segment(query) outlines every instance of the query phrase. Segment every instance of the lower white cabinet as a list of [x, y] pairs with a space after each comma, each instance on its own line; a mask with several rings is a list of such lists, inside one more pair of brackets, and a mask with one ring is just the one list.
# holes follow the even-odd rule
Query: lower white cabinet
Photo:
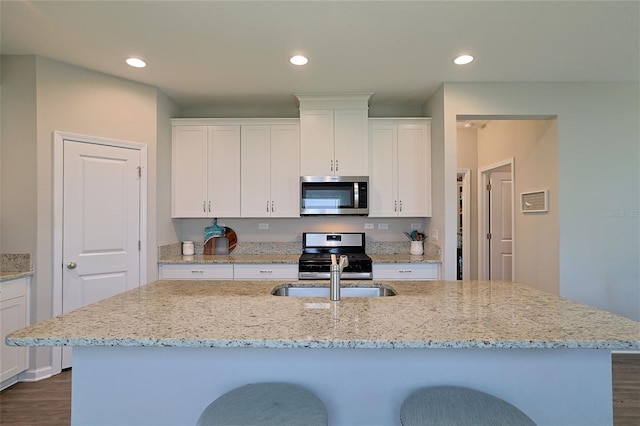
[[[5, 340], [6, 336], [16, 330], [28, 326], [28, 283], [30, 279], [26, 277], [10, 280], [0, 283], [0, 335], [1, 339], [0, 346], [0, 382], [10, 379], [27, 369], [28, 357], [28, 348], [24, 347], [11, 347], [6, 345]], [[10, 381], [7, 385], [13, 384], [14, 381]]]
[[400, 263], [378, 264], [373, 263], [373, 279], [398, 280], [435, 280], [439, 279], [439, 264], [435, 263]]
[[233, 264], [161, 264], [159, 270], [159, 279], [164, 280], [178, 279], [211, 280], [233, 280]]
[[298, 264], [234, 264], [234, 280], [298, 280]]

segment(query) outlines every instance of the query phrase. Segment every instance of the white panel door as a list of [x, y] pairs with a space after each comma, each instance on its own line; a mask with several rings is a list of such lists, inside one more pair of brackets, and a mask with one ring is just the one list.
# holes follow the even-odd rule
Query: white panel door
[[490, 245], [490, 265], [489, 278], [493, 280], [512, 280], [512, 247], [513, 243], [512, 226], [512, 212], [513, 206], [511, 173], [505, 172], [492, 172], [490, 178], [490, 183], [491, 187], [490, 196], [490, 232], [491, 236]]
[[[64, 140], [63, 213], [63, 282], [62, 311], [67, 312], [136, 287], [140, 286], [140, 150]], [[70, 366], [68, 356], [63, 355], [63, 368]]]

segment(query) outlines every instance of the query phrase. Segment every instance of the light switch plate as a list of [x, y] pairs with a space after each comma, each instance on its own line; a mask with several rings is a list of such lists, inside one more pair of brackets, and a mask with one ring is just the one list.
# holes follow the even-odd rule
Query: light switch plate
[[411, 223], [410, 225], [410, 229], [415, 230], [420, 230], [421, 228], [421, 224], [419, 223]]
[[386, 223], [379, 223], [378, 225], [378, 229], [383, 230], [387, 230], [388, 228], [388, 224]]
[[268, 230], [269, 228], [269, 224], [267, 223], [259, 223], [258, 228], [260, 230]]
[[374, 224], [372, 223], [365, 223], [364, 225], [364, 229], [374, 229]]

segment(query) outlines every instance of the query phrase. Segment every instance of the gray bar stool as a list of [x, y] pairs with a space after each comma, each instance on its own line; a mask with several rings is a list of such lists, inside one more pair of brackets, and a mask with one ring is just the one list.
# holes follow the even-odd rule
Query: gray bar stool
[[490, 426], [502, 425], [517, 426], [535, 426], [535, 424], [528, 416], [515, 406], [501, 399], [486, 393], [464, 387], [452, 386], [438, 386], [419, 389], [413, 393], [402, 403], [400, 418], [402, 426], [433, 425], [443, 425], [459, 426], [468, 425], [479, 426], [483, 425]]
[[287, 383], [258, 383], [243, 386], [232, 390], [222, 395], [207, 406], [197, 421], [197, 426], [222, 425], [246, 425], [291, 425], [326, 426], [328, 422], [327, 410], [321, 400], [313, 393], [301, 386]]

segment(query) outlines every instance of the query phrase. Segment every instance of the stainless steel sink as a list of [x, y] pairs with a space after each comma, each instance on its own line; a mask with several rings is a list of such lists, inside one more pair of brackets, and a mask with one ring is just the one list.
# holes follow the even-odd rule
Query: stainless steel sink
[[[329, 298], [330, 290], [328, 286], [306, 286], [298, 284], [288, 284], [277, 287], [272, 291], [272, 295], [278, 296], [299, 297], [320, 297]], [[341, 297], [380, 297], [395, 296], [396, 292], [392, 289], [386, 286], [361, 285], [355, 286], [347, 286], [341, 287], [340, 294]]]

